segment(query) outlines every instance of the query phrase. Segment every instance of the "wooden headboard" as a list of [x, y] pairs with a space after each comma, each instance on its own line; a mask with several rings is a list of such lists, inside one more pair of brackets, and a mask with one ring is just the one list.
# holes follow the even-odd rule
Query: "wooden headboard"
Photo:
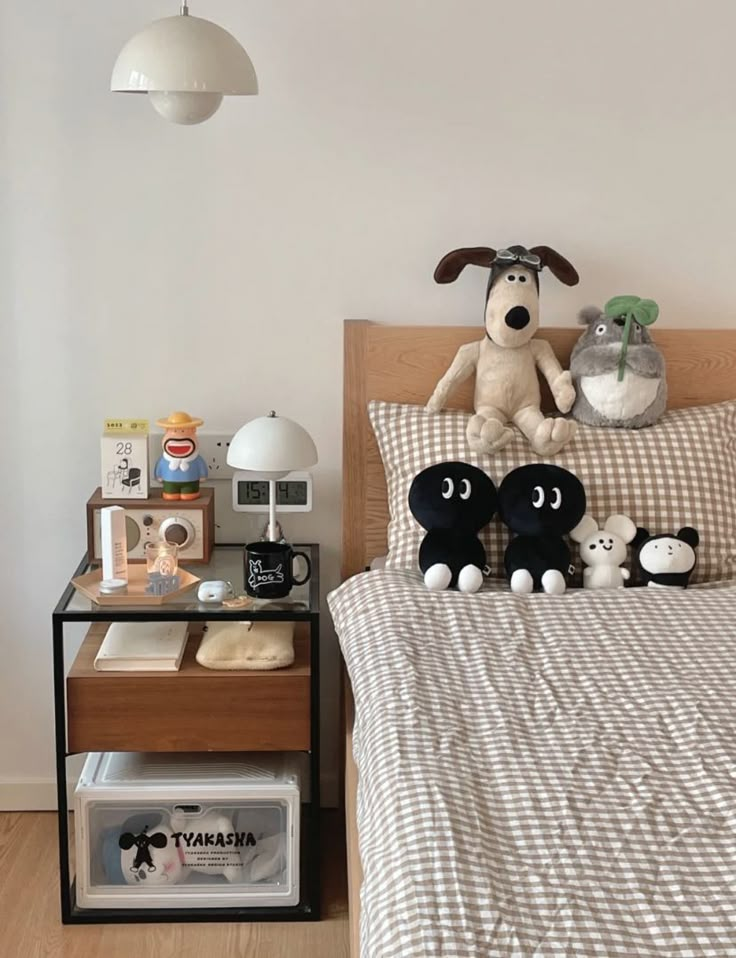
[[[372, 558], [386, 553], [386, 532], [389, 518], [383, 465], [367, 414], [367, 404], [371, 399], [424, 405], [461, 344], [481, 338], [482, 326], [387, 326], [365, 321], [346, 321], [344, 339], [343, 500], [343, 540], [342, 571], [343, 579], [363, 570]], [[677, 330], [657, 329], [654, 335], [667, 360], [670, 409], [712, 403], [736, 397], [736, 329]], [[570, 352], [581, 331], [577, 328], [546, 328], [536, 334], [550, 342], [563, 366], [567, 368]], [[473, 383], [472, 378], [451, 397], [450, 408], [472, 409]], [[548, 410], [554, 409], [548, 394], [544, 394], [543, 405]]]

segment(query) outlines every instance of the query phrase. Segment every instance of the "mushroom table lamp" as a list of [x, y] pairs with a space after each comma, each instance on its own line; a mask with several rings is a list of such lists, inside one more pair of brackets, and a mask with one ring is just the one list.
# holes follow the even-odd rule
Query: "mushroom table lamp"
[[234, 468], [250, 473], [253, 480], [264, 480], [269, 482], [269, 515], [268, 538], [272, 541], [276, 541], [276, 482], [293, 471], [308, 468], [318, 462], [318, 456], [314, 442], [306, 430], [296, 422], [271, 411], [269, 415], [253, 419], [240, 428], [231, 441], [227, 453], [227, 464]]

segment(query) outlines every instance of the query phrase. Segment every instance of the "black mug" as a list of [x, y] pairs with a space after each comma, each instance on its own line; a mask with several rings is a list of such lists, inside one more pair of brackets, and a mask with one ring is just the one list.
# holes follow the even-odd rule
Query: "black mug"
[[[295, 551], [286, 543], [267, 541], [257, 541], [246, 545], [244, 561], [245, 588], [248, 595], [261, 599], [275, 599], [287, 597], [294, 585], [302, 585], [308, 581], [311, 575], [311, 564], [309, 556], [303, 552]], [[294, 560], [298, 557], [303, 558], [307, 565], [306, 575], [300, 579], [294, 576], [293, 568]]]

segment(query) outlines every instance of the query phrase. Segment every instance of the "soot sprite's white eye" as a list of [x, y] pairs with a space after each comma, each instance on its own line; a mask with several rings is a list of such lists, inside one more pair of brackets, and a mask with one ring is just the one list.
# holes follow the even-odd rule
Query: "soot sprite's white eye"
[[462, 479], [460, 486], [460, 491], [459, 495], [462, 500], [469, 500], [471, 493], [471, 482], [467, 479]]
[[443, 479], [442, 486], [442, 497], [445, 499], [449, 499], [452, 497], [454, 490], [454, 484], [452, 478], [446, 477], [448, 478]]
[[542, 507], [544, 503], [545, 499], [545, 495], [544, 490], [541, 486], [535, 486], [533, 490], [532, 499], [532, 504], [534, 508], [538, 509]]
[[555, 486], [552, 491], [552, 498], [550, 502], [551, 509], [557, 510], [561, 507], [562, 501], [562, 495], [560, 489]]
[[606, 333], [607, 329], [607, 328], [606, 324], [600, 324], [596, 327], [595, 334], [598, 335], [602, 335]]
[[516, 280], [516, 275], [512, 273], [510, 273], [506, 275], [506, 281], [509, 282], [515, 282]]

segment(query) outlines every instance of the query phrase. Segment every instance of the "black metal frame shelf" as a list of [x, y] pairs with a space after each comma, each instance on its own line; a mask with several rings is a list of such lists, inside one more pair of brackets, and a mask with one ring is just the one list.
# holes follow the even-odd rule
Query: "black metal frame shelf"
[[[320, 916], [320, 820], [319, 735], [320, 705], [319, 650], [320, 599], [319, 545], [307, 544], [294, 547], [310, 550], [312, 573], [308, 586], [308, 601], [288, 608], [286, 603], [273, 602], [256, 608], [234, 609], [180, 602], [139, 608], [90, 605], [83, 609], [68, 609], [77, 593], [71, 582], [64, 591], [52, 615], [54, 704], [61, 906], [63, 924], [243, 921], [301, 921], [318, 920]], [[152, 620], [200, 622], [209, 620], [240, 621], [247, 620], [309, 622], [310, 636], [310, 748], [309, 753], [310, 803], [302, 805], [300, 902], [296, 906], [273, 907], [233, 907], [190, 909], [150, 909], [146, 908], [84, 909], [77, 907], [75, 882], [71, 880], [67, 759], [75, 753], [67, 751], [65, 628], [68, 623], [121, 622], [143, 622]], [[86, 553], [72, 577], [82, 575], [90, 567]], [[215, 550], [244, 550], [241, 544], [215, 545]], [[248, 751], [248, 743], [244, 742], [242, 751]]]

